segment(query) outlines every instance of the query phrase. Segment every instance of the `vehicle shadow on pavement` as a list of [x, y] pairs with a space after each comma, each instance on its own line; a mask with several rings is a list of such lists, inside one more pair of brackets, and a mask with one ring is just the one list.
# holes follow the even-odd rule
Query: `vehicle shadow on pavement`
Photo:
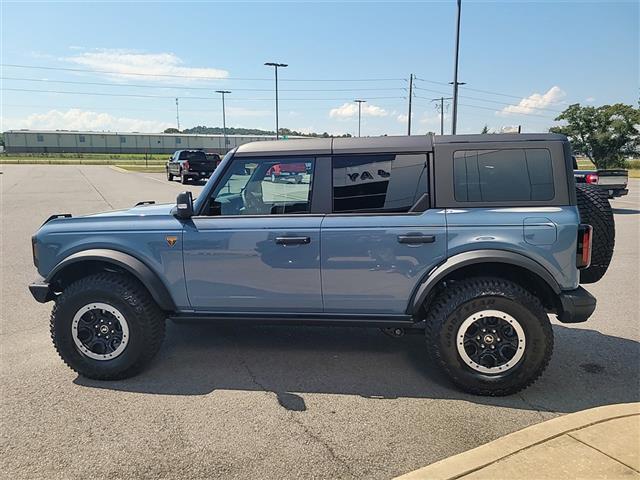
[[168, 322], [166, 339], [159, 355], [148, 369], [134, 378], [112, 382], [101, 382], [78, 377], [74, 382], [81, 386], [132, 392], [168, 395], [205, 395], [217, 390], [271, 391], [275, 393], [280, 404], [289, 410], [304, 411], [304, 393], [342, 394], [384, 399], [402, 398], [461, 399], [476, 403], [523, 409], [571, 412], [600, 405], [640, 401], [640, 342], [602, 334], [592, 330], [554, 325], [555, 351], [549, 367], [538, 382], [523, 392], [509, 397], [495, 398], [468, 395], [457, 390], [429, 359], [424, 338], [421, 334], [392, 338], [376, 329], [311, 327], [179, 325]]

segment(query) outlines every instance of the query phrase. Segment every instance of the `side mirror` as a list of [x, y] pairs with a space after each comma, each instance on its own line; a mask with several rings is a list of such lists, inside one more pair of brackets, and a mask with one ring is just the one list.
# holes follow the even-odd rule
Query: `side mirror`
[[194, 213], [193, 206], [193, 201], [192, 194], [189, 190], [185, 192], [182, 192], [177, 195], [176, 205], [175, 216], [180, 219], [187, 219], [192, 217]]

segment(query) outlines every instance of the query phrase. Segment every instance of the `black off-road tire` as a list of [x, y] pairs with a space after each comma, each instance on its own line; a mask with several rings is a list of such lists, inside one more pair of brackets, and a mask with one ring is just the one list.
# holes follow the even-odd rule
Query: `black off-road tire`
[[168, 182], [169, 181], [173, 181], [174, 175], [170, 173], [169, 169], [167, 167], [166, 173]]
[[598, 282], [605, 274], [612, 259], [615, 243], [615, 223], [612, 210], [606, 192], [592, 185], [582, 184], [576, 184], [576, 190], [578, 206], [581, 222], [593, 226], [592, 253], [591, 264], [589, 268], [580, 270], [580, 283], [586, 284]]
[[[163, 341], [165, 330], [165, 316], [144, 287], [136, 280], [124, 274], [103, 272], [80, 279], [68, 286], [57, 299], [51, 315], [50, 330], [53, 343], [62, 360], [72, 369], [84, 377], [99, 380], [114, 380], [127, 378], [136, 375], [148, 364], [158, 351]], [[125, 318], [129, 328], [129, 340], [122, 353], [113, 359], [103, 360], [92, 359], [80, 351], [74, 342], [72, 334], [72, 322], [75, 315], [82, 307], [93, 302], [109, 304], [119, 310]]]
[[[491, 396], [503, 396], [513, 394], [531, 385], [540, 377], [550, 360], [553, 349], [553, 334], [550, 322], [539, 299], [518, 284], [504, 279], [489, 277], [480, 277], [452, 283], [430, 304], [426, 320], [426, 334], [428, 348], [433, 360], [441, 367], [453, 383], [463, 390], [476, 395]], [[466, 319], [474, 314], [485, 310], [500, 310], [514, 317], [525, 332], [526, 344], [522, 358], [505, 372], [496, 374], [481, 373], [468, 366], [458, 352], [457, 343], [458, 330]]]

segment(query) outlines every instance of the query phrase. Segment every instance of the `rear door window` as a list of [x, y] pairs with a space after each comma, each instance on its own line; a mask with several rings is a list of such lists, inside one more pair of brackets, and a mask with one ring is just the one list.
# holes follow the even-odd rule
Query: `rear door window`
[[383, 154], [379, 155], [350, 155], [334, 156], [332, 161], [333, 193], [333, 213], [339, 213], [401, 213], [408, 212], [417, 200], [427, 191], [426, 154], [412, 154], [406, 155]]
[[455, 200], [461, 202], [497, 202], [542, 201], [551, 200], [555, 197], [551, 156], [548, 149], [505, 149], [503, 150], [461, 150], [454, 152], [454, 190]]

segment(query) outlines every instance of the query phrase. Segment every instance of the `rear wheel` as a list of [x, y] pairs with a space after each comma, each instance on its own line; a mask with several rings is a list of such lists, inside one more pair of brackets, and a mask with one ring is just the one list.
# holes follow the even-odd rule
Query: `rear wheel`
[[456, 385], [467, 392], [479, 395], [500, 396], [513, 394], [534, 383], [547, 366], [553, 350], [553, 336], [550, 322], [539, 300], [516, 283], [498, 278], [473, 278], [452, 284], [431, 304], [427, 317], [427, 343], [433, 358]]
[[615, 224], [612, 210], [605, 192], [598, 188], [591, 185], [577, 184], [576, 190], [581, 222], [593, 226], [592, 252], [591, 265], [587, 268], [580, 271], [580, 283], [594, 283], [600, 280], [606, 272], [611, 261], [615, 244]]
[[135, 280], [122, 274], [106, 272], [83, 278], [69, 285], [58, 298], [52, 312], [50, 326], [54, 346], [65, 363], [79, 374], [92, 379], [109, 380], [126, 378], [137, 374], [153, 357], [159, 349], [164, 336], [165, 322], [164, 315], [145, 289]]
[[169, 181], [173, 181], [173, 176], [174, 178], [173, 173], [172, 175], [167, 167], [166, 172], [168, 182]]

